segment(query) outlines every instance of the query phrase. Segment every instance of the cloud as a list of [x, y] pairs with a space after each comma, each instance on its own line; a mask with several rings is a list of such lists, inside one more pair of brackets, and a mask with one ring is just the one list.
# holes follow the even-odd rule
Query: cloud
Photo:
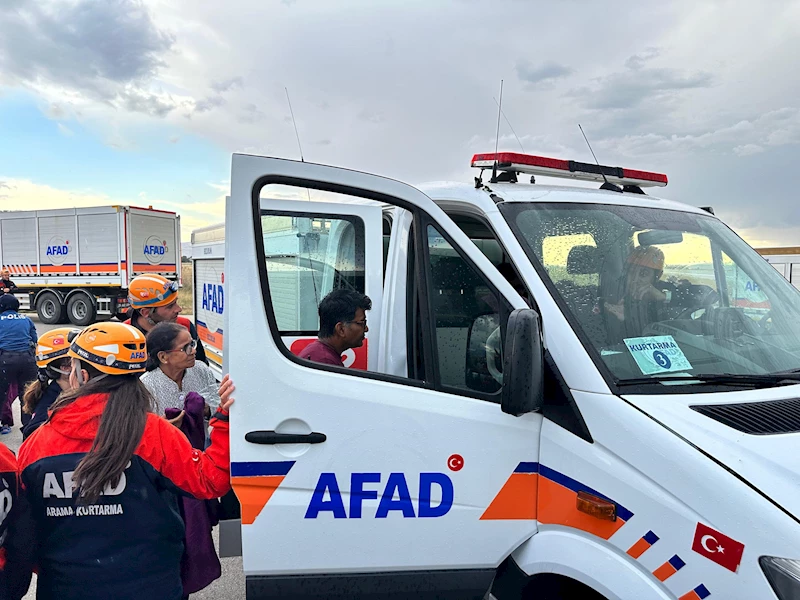
[[0, 210], [17, 210], [24, 206], [26, 210], [42, 210], [69, 207], [83, 207], [107, 205], [116, 203], [109, 196], [89, 190], [70, 190], [62, 189], [43, 184], [39, 184], [27, 179], [8, 178], [0, 182], [0, 188], [6, 190], [0, 204]]
[[235, 88], [242, 88], [244, 84], [243, 78], [241, 76], [237, 76], [222, 81], [212, 82], [210, 88], [219, 94], [229, 91]]
[[215, 108], [222, 107], [225, 103], [225, 99], [221, 96], [211, 96], [197, 102], [196, 101], [194, 112], [199, 113], [207, 112]]
[[551, 83], [556, 80], [563, 78], [573, 73], [572, 69], [558, 63], [550, 61], [536, 65], [531, 64], [528, 60], [519, 60], [516, 65], [516, 70], [518, 78], [522, 81], [528, 84], [534, 85], [546, 82]]
[[242, 123], [254, 123], [263, 120], [266, 116], [253, 102], [242, 106], [242, 112], [239, 117], [239, 121]]
[[657, 68], [639, 66], [596, 79], [592, 85], [572, 90], [569, 95], [577, 98], [587, 108], [597, 110], [629, 109], [637, 107], [647, 100], [667, 98], [682, 91], [710, 87], [713, 82], [712, 74], [705, 72], [687, 73], [679, 69], [671, 68]]
[[764, 152], [765, 150], [763, 147], [757, 144], [745, 144], [743, 145], [735, 146], [732, 151], [738, 156], [748, 156]]
[[362, 121], [374, 124], [384, 123], [385, 119], [383, 115], [377, 112], [373, 112], [365, 108], [358, 113], [357, 118]]
[[[171, 110], [169, 103], [147, 89], [147, 85], [164, 65], [164, 58], [173, 46], [175, 37], [157, 27], [146, 5], [140, 0], [38, 0], [0, 8], [0, 81], [13, 85], [24, 85], [37, 89], [55, 86], [72, 93], [87, 95], [126, 110], [139, 111], [156, 116], [162, 116]], [[51, 114], [61, 115], [61, 109], [50, 107]]]
[[59, 132], [63, 135], [69, 137], [73, 136], [74, 132], [67, 127], [61, 123], [58, 123], [57, 127]]
[[649, 47], [644, 52], [630, 56], [625, 63], [626, 67], [632, 70], [637, 70], [642, 68], [645, 64], [647, 62], [659, 56], [662, 51], [656, 47]]

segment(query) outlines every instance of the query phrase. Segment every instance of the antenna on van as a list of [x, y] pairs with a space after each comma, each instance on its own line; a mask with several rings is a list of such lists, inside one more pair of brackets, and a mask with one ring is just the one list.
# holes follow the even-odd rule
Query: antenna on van
[[498, 114], [497, 119], [496, 136], [495, 159], [493, 163], [491, 183], [497, 183], [497, 169], [498, 163], [497, 158], [497, 154], [499, 143], [499, 139], [500, 119], [502, 112], [503, 79], [501, 79], [500, 93], [499, 97], [500, 99], [498, 103]]
[[286, 86], [285, 90], [292, 120], [293, 125], [296, 136], [301, 158], [301, 162], [304, 162], [303, 152], [295, 119], [293, 112], [288, 90]]
[[[300, 153], [301, 162], [304, 162], [304, 158], [302, 148], [296, 123], [293, 112], [288, 90], [288, 89], [285, 85], [285, 90], [292, 120]], [[309, 188], [306, 188], [308, 200], [311, 201]]]
[[603, 178], [604, 182], [600, 189], [604, 189], [621, 193], [623, 190], [618, 186], [609, 182], [607, 179], [602, 167], [599, 162], [589, 142], [589, 141], [580, 124], [578, 124], [580, 130], [589, 148], [591, 153], [594, 158], [599, 169], [600, 174]]
[[[501, 110], [502, 115], [512, 132], [521, 148], [522, 152], [525, 153], [524, 147], [523, 146], [521, 142], [509, 120], [505, 114], [504, 111]], [[493, 98], [498, 105], [499, 107], [499, 104], [495, 98]]]

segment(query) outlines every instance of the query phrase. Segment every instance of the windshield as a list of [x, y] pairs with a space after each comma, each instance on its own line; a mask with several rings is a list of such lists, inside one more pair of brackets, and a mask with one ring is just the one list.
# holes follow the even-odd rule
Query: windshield
[[748, 245], [715, 217], [670, 210], [611, 205], [502, 203], [501, 210], [533, 262], [547, 282], [596, 360], [602, 361], [617, 381], [709, 375], [761, 375], [800, 369], [800, 293]]

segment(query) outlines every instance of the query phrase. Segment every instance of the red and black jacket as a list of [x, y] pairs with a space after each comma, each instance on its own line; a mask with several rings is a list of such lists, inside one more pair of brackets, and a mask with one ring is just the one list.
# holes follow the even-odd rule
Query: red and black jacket
[[18, 490], [17, 461], [15, 456], [4, 444], [0, 443], [0, 600], [18, 600], [27, 593], [31, 578], [34, 545], [33, 526], [24, 496], [20, 497]]
[[180, 561], [183, 551], [184, 527], [178, 505], [179, 494], [208, 500], [222, 496], [230, 489], [228, 423], [226, 414], [219, 411], [212, 420], [211, 446], [204, 452], [194, 449], [181, 431], [159, 416], [149, 413], [141, 441], [118, 484], [107, 488], [96, 504], [86, 505], [76, 501], [78, 494], [73, 489], [71, 476], [78, 463], [91, 447], [107, 397], [104, 393], [82, 397], [58, 411], [23, 443], [19, 455], [19, 470], [23, 487], [37, 525], [39, 577], [37, 583], [37, 600], [120, 599], [181, 599]]

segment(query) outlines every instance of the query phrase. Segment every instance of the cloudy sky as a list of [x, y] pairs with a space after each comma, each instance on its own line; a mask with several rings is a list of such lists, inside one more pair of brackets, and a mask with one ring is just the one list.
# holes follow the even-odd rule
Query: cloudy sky
[[232, 151], [293, 158], [299, 157], [284, 88], [289, 89], [306, 160], [382, 174], [412, 183], [442, 179], [471, 180], [470, 155], [493, 150], [500, 79], [505, 80], [500, 148], [584, 161], [592, 160], [576, 124], [581, 122], [603, 164], [666, 172], [671, 183], [660, 195], [696, 205], [709, 205], [754, 245], [800, 245], [800, 182], [791, 175], [800, 169], [800, 34], [800, 1], [675, 0], [662, 1], [395, 0], [1, 0], [0, 5], [0, 210], [114, 203], [147, 204], [181, 213], [185, 240], [192, 228], [222, 220]]

